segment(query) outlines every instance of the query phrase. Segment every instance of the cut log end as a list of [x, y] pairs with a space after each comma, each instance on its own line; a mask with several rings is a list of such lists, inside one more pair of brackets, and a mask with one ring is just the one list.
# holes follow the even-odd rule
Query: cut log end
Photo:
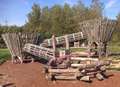
[[104, 76], [100, 73], [97, 73], [96, 76], [97, 79], [101, 81], [102, 80], [104, 80]]
[[84, 76], [80, 78], [81, 81], [90, 82], [91, 82], [90, 76]]

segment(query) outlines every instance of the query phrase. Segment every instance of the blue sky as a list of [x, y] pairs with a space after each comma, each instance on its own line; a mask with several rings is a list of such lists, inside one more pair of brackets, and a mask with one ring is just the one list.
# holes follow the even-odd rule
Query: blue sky
[[[67, 3], [71, 5], [71, 6], [77, 3], [78, 0], [0, 0], [0, 24], [4, 25], [6, 20], [7, 20], [8, 25], [16, 25], [20, 26], [24, 24], [27, 19], [27, 15], [31, 10], [31, 6], [32, 8], [33, 3], [37, 3], [40, 4], [40, 7], [48, 6], [50, 7], [54, 5], [55, 4], [59, 4], [64, 5], [62, 4]], [[104, 7], [105, 7], [104, 11], [104, 15], [112, 19], [115, 19], [117, 15], [120, 11], [120, 5], [119, 0], [101, 0], [102, 3], [104, 3]], [[92, 0], [82, 0], [85, 5], [88, 6], [90, 5], [91, 1]]]

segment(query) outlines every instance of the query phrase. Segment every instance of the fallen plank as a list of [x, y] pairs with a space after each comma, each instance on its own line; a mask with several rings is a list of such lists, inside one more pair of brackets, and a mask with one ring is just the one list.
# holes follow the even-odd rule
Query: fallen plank
[[76, 80], [77, 79], [76, 76], [55, 76], [55, 79], [61, 80], [59, 79], [64, 80]]
[[48, 72], [53, 73], [74, 73], [79, 72], [79, 69], [75, 69], [72, 68], [68, 69], [48, 69]]
[[71, 64], [72, 67], [79, 67], [79, 69], [90, 68], [98, 67], [106, 65], [104, 66], [106, 66], [110, 64], [108, 61], [104, 62], [106, 61], [101, 62], [103, 61], [99, 62], [98, 62], [91, 64]]
[[88, 58], [76, 57], [71, 57], [71, 60], [81, 61], [80, 60], [82, 61], [87, 60], [94, 61], [98, 61], [100, 59], [96, 58]]

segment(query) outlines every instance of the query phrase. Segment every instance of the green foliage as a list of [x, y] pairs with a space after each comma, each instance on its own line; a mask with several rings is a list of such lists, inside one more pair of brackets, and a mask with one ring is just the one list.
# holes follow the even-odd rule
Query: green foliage
[[91, 14], [91, 18], [92, 18], [96, 17], [94, 18], [99, 17], [97, 18], [102, 17], [103, 13], [103, 3], [100, 2], [100, 0], [92, 0], [92, 2], [90, 10]]
[[[43, 39], [48, 38], [50, 38], [54, 33], [56, 36], [60, 36], [60, 35], [72, 33], [80, 31], [79, 23], [83, 21], [96, 18], [103, 17], [103, 4], [99, 1], [101, 0], [92, 0], [90, 7], [86, 7], [82, 2], [81, 0], [78, 0], [78, 3], [73, 6], [71, 6], [68, 4], [67, 3], [63, 5], [55, 5], [50, 8], [46, 7], [41, 8], [39, 5], [40, 4], [33, 4], [31, 11], [28, 14], [28, 19], [25, 25], [21, 27], [13, 26], [0, 26], [0, 35], [3, 33], [8, 32], [39, 32]], [[119, 35], [120, 29], [120, 15], [118, 15], [117, 18], [118, 23], [115, 32], [114, 31], [112, 42], [115, 43], [119, 42], [120, 40], [120, 33]], [[2, 41], [1, 35], [0, 38], [0, 47], [4, 47], [1, 44], [1, 43], [4, 44], [3, 39]]]
[[0, 64], [1, 64], [7, 60], [11, 57], [10, 53], [8, 49], [0, 49]]
[[39, 5], [38, 4], [34, 4], [32, 7], [32, 11], [28, 14], [28, 21], [25, 28], [32, 32], [34, 31], [35, 32], [39, 30], [40, 29], [41, 17], [41, 9]]
[[110, 50], [110, 51], [115, 53], [115, 52], [119, 53], [120, 51], [120, 46], [116, 45], [111, 45], [111, 47], [110, 45], [108, 49]]
[[[117, 17], [117, 25], [115, 30], [114, 31], [112, 39], [112, 43], [116, 43], [120, 42], [120, 12]], [[120, 43], [119, 44], [120, 46]]]
[[85, 51], [87, 49], [85, 48], [71, 48], [71, 50], [70, 48], [71, 52], [78, 52]]

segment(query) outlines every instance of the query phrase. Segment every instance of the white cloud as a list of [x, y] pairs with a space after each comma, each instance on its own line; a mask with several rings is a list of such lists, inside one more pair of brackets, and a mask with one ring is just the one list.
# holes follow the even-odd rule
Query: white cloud
[[113, 7], [117, 2], [117, 0], [109, 0], [109, 1], [105, 6], [106, 9]]

